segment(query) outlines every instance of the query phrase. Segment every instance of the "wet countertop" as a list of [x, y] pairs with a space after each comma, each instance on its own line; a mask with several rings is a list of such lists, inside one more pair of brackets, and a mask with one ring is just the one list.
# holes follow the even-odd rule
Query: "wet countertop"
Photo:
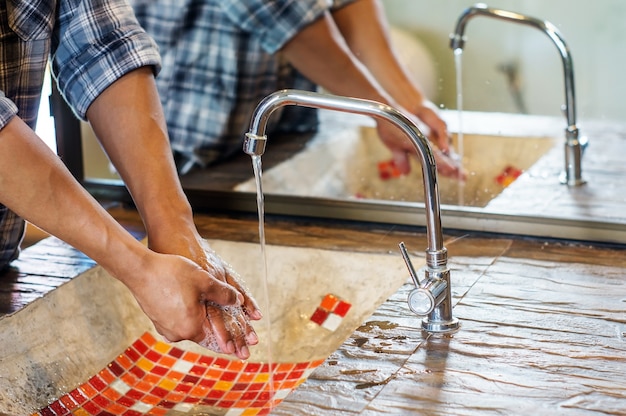
[[[449, 251], [455, 316], [461, 320], [461, 330], [449, 336], [427, 336], [419, 328], [419, 319], [411, 314], [405, 300], [412, 287], [408, 281], [346, 340], [341, 347], [273, 412], [279, 415], [332, 415], [425, 414], [429, 415], [548, 414], [581, 415], [626, 414], [626, 288], [624, 275], [626, 260], [624, 248], [619, 246], [465, 233], [449, 233], [445, 244]], [[403, 240], [417, 257], [426, 246], [424, 230], [418, 227], [288, 218], [268, 216], [266, 234], [268, 243], [365, 252], [398, 253], [397, 243]], [[56, 239], [48, 239], [24, 251], [21, 261], [0, 280], [1, 313], [11, 313], [94, 264]], [[213, 214], [196, 214], [196, 223], [205, 238], [258, 242], [258, 223], [254, 215]], [[134, 210], [113, 205], [109, 210], [130, 230], [141, 236], [142, 227]]]

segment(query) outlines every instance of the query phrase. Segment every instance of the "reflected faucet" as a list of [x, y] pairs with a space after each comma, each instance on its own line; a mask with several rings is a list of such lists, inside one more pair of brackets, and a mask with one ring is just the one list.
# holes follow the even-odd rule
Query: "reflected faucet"
[[557, 47], [562, 59], [565, 83], [565, 102], [564, 109], [567, 119], [565, 150], [565, 168], [560, 178], [561, 183], [573, 186], [578, 186], [586, 183], [582, 176], [582, 156], [588, 142], [586, 137], [579, 137], [579, 131], [576, 125], [576, 105], [574, 83], [573, 64], [570, 52], [563, 38], [555, 26], [549, 22], [514, 12], [492, 8], [488, 8], [485, 4], [479, 3], [465, 10], [458, 19], [454, 32], [450, 37], [450, 46], [453, 51], [462, 50], [466, 40], [464, 36], [465, 27], [470, 18], [477, 16], [484, 16], [527, 25], [537, 28], [547, 34]]
[[269, 95], [259, 103], [253, 114], [249, 131], [245, 136], [243, 147], [244, 152], [252, 156], [260, 156], [264, 153], [267, 141], [266, 128], [270, 116], [277, 109], [284, 106], [291, 105], [332, 110], [375, 117], [389, 121], [399, 128], [408, 136], [415, 147], [422, 170], [425, 193], [425, 202], [427, 237], [425, 280], [420, 282], [411, 266], [403, 243], [400, 247], [416, 287], [409, 297], [409, 308], [422, 318], [422, 329], [429, 332], [442, 333], [453, 331], [459, 327], [458, 319], [452, 317], [452, 306], [450, 276], [450, 271], [447, 266], [447, 251], [443, 244], [443, 234], [441, 224], [439, 194], [435, 160], [427, 138], [421, 132], [407, 117], [397, 110], [387, 105], [373, 101], [298, 90], [281, 90]]

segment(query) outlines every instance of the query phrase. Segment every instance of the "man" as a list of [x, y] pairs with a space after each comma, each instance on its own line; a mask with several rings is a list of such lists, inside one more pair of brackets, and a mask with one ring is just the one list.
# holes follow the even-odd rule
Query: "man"
[[[251, 0], [131, 0], [138, 19], [147, 32], [155, 38], [163, 58], [163, 70], [156, 81], [166, 114], [168, 128], [179, 171], [184, 174], [194, 167], [205, 167], [239, 151], [253, 111], [260, 100], [274, 91], [285, 88], [313, 90], [320, 86], [334, 94], [369, 99], [385, 103], [404, 111], [430, 130], [429, 139], [439, 147], [434, 149], [439, 172], [447, 176], [463, 177], [460, 167], [449, 155], [447, 127], [394, 54], [381, 5], [375, 0], [287, 0], [275, 1]], [[395, 164], [403, 174], [409, 171], [408, 155], [415, 152], [411, 142], [387, 122], [378, 121], [378, 132], [382, 140], [392, 152]], [[286, 107], [281, 118], [272, 116], [273, 127], [283, 130], [308, 131], [315, 129], [317, 121], [309, 109]]]
[[[261, 315], [252, 298], [244, 292], [235, 275], [205, 246], [194, 225], [191, 209], [178, 181], [154, 80], [160, 61], [155, 45], [136, 22], [131, 8], [123, 0], [8, 0], [0, 5], [0, 206], [0, 270], [17, 257], [25, 219], [72, 245], [92, 258], [128, 287], [159, 333], [171, 341], [188, 339], [244, 359], [249, 357], [248, 346], [256, 344], [257, 338], [247, 318], [260, 319]], [[44, 71], [50, 56], [54, 76], [60, 91], [70, 104], [78, 117], [89, 121], [132, 194], [147, 231], [149, 249], [134, 239], [77, 183], [63, 165], [34, 132]]]

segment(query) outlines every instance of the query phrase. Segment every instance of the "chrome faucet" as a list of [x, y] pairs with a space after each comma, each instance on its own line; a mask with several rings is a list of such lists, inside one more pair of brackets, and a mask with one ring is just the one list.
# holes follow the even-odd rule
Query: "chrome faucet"
[[411, 266], [404, 244], [400, 244], [401, 252], [416, 286], [409, 296], [409, 306], [413, 312], [423, 317], [421, 328], [427, 331], [442, 333], [456, 330], [459, 326], [458, 320], [452, 316], [452, 306], [450, 276], [450, 271], [447, 266], [447, 251], [443, 244], [443, 237], [440, 214], [440, 206], [435, 159], [427, 139], [411, 121], [399, 111], [387, 105], [372, 101], [297, 90], [281, 90], [269, 95], [259, 103], [253, 114], [249, 131], [245, 136], [243, 147], [244, 152], [252, 156], [260, 156], [264, 153], [267, 141], [266, 128], [269, 118], [274, 111], [283, 106], [292, 105], [332, 110], [375, 117], [389, 121], [402, 130], [410, 139], [415, 147], [422, 170], [425, 190], [425, 202], [427, 237], [425, 280], [420, 282]]
[[487, 7], [485, 4], [479, 3], [465, 10], [458, 19], [454, 32], [450, 37], [450, 46], [453, 51], [462, 50], [466, 40], [464, 36], [465, 27], [470, 18], [477, 16], [484, 16], [527, 25], [540, 29], [553, 41], [560, 53], [562, 60], [565, 83], [565, 102], [564, 109], [567, 120], [567, 126], [565, 130], [565, 168], [560, 178], [561, 183], [573, 186], [578, 186], [585, 183], [582, 174], [582, 156], [588, 142], [587, 137], [579, 137], [579, 130], [576, 125], [576, 107], [573, 66], [571, 54], [562, 36], [554, 25], [549, 22], [531, 17], [519, 13]]

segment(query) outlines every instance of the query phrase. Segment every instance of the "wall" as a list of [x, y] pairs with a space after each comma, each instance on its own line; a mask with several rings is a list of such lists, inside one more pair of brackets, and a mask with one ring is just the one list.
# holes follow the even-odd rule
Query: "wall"
[[[479, 16], [471, 19], [466, 28], [467, 41], [462, 58], [463, 108], [468, 110], [485, 111], [520, 112], [509, 90], [506, 75], [497, 68], [505, 63], [518, 65], [521, 95], [529, 114], [559, 115], [561, 105], [565, 103], [563, 70], [560, 56], [554, 44], [544, 33], [531, 27]], [[626, 3], [622, 0], [596, 0], [592, 7], [590, 1], [576, 0], [552, 0], [548, 2], [540, 0], [495, 0], [487, 4], [492, 7], [514, 11], [551, 22], [558, 27], [573, 56], [578, 119], [602, 119], [626, 121], [621, 98], [626, 96], [626, 85], [620, 76], [626, 63], [626, 46], [623, 39], [626, 34]], [[439, 76], [437, 96], [433, 100], [446, 108], [457, 109], [454, 55], [449, 48], [449, 37], [461, 12], [474, 3], [469, 1], [451, 0], [382, 0], [391, 24], [413, 32], [432, 53]]]

